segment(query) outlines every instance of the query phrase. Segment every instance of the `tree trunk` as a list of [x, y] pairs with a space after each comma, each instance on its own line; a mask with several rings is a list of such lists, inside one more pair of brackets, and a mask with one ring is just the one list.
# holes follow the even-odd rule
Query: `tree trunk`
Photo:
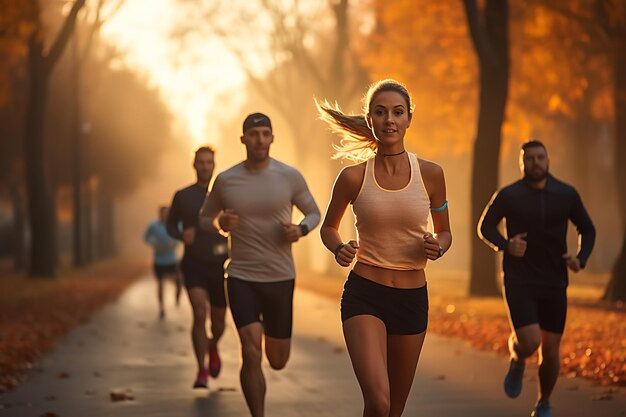
[[476, 139], [473, 148], [473, 163], [471, 185], [471, 264], [469, 293], [473, 296], [491, 296], [500, 294], [496, 278], [496, 268], [494, 252], [477, 237], [476, 228], [485, 206], [498, 186], [501, 133], [508, 93], [509, 63], [508, 28], [508, 2], [503, 0], [488, 0], [485, 5], [484, 14], [484, 26], [478, 15], [476, 2], [466, 0], [465, 4], [472, 37], [478, 56], [480, 68], [480, 104]]
[[[612, 43], [614, 88], [615, 132], [616, 149], [615, 156], [615, 168], [618, 191], [618, 202], [623, 223], [626, 223], [626, 188], [626, 142], [626, 52], [626, 34], [619, 37], [612, 38]], [[614, 266], [611, 277], [604, 294], [603, 299], [610, 301], [626, 301], [626, 226], [622, 236], [622, 248]]]
[[26, 165], [26, 173], [29, 217], [31, 229], [31, 246], [29, 275], [36, 276], [51, 277], [55, 275], [57, 247], [56, 218], [56, 207], [54, 194], [51, 187], [45, 155], [44, 142], [44, 120], [48, 89], [49, 73], [46, 63], [42, 56], [43, 46], [39, 40], [34, 38], [30, 40], [29, 57], [29, 90], [26, 108], [24, 132], [24, 149]]
[[47, 171], [44, 141], [44, 124], [48, 90], [51, 72], [64, 50], [70, 36], [74, 29], [78, 12], [85, 5], [85, 0], [76, 0], [71, 9], [56, 38], [45, 54], [44, 52], [42, 23], [33, 31], [28, 42], [28, 69], [29, 89], [25, 115], [24, 146], [28, 208], [31, 231], [31, 245], [29, 274], [33, 276], [54, 277], [58, 256], [56, 221], [56, 197]]
[[84, 204], [84, 221], [83, 225], [84, 233], [84, 259], [87, 264], [93, 262], [94, 258], [93, 225], [93, 210], [94, 212], [93, 195], [91, 185], [88, 181], [84, 188], [83, 196]]
[[26, 212], [19, 186], [16, 180], [9, 183], [11, 201], [13, 208], [13, 229], [12, 233], [14, 269], [20, 271], [26, 269], [28, 265], [27, 256], [26, 235], [27, 231], [26, 220]]
[[117, 252], [115, 243], [114, 224], [114, 200], [112, 194], [101, 189], [101, 191], [98, 195], [98, 259], [108, 259], [116, 256]]
[[73, 208], [72, 212], [73, 218], [73, 237], [72, 241], [73, 263], [74, 267], [81, 267], [85, 265], [83, 226], [82, 187], [81, 185], [82, 181], [81, 137], [80, 122], [80, 111], [79, 88], [80, 86], [77, 50], [78, 46], [76, 33], [72, 43], [72, 126], [71, 131], [73, 136], [71, 157], [73, 169], [72, 186]]

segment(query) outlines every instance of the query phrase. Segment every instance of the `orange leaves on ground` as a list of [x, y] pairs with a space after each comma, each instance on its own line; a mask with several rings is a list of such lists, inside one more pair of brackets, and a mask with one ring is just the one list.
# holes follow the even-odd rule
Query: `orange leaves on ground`
[[[35, 280], [22, 276], [8, 276], [0, 279], [0, 393], [18, 385], [22, 376], [42, 354], [52, 349], [63, 335], [87, 319], [102, 306], [113, 300], [136, 278], [147, 270], [147, 266], [142, 262], [125, 260], [104, 263], [79, 271], [72, 271], [59, 278], [48, 280]], [[60, 374], [58, 378], [70, 378], [68, 374]]]
[[[561, 346], [561, 373], [569, 378], [583, 377], [604, 385], [626, 386], [626, 310], [600, 306], [580, 306], [575, 301], [570, 303], [566, 327]], [[500, 298], [479, 299], [455, 298], [437, 296], [430, 299], [431, 304], [429, 322], [429, 330], [446, 336], [457, 337], [467, 340], [472, 347], [483, 350], [492, 350], [508, 356], [507, 340], [510, 330], [504, 303]]]

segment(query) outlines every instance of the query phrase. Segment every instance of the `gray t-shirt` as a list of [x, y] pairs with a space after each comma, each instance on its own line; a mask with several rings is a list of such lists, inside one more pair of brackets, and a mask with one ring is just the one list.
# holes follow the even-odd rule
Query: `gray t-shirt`
[[294, 205], [306, 216], [301, 222], [311, 230], [317, 226], [320, 220], [320, 213], [303, 177], [299, 171], [292, 167], [274, 159], [270, 159], [268, 166], [262, 170], [254, 172], [248, 170], [242, 162], [219, 174], [201, 212], [203, 216], [215, 217], [221, 210], [232, 209], [239, 217], [238, 228], [230, 233], [230, 258], [226, 271], [229, 276], [249, 281], [260, 282], [277, 282], [296, 278], [290, 242], [285, 239], [282, 223], [292, 223], [292, 209]]

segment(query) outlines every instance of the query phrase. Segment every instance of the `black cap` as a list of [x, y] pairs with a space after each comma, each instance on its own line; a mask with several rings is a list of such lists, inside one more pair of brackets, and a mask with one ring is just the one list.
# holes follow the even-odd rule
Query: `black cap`
[[268, 127], [272, 130], [271, 122], [268, 116], [264, 114], [260, 113], [254, 113], [247, 116], [243, 123], [243, 131], [244, 135], [248, 129], [255, 127], [264, 127], [262, 126]]

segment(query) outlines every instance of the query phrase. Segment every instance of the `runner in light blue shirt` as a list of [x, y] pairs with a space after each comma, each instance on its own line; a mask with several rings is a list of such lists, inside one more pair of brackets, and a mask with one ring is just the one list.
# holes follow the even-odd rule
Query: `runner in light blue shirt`
[[169, 277], [173, 279], [176, 285], [176, 304], [178, 307], [182, 284], [182, 278], [180, 273], [176, 251], [179, 242], [168, 235], [165, 223], [168, 215], [169, 207], [163, 206], [159, 208], [159, 219], [152, 222], [148, 227], [144, 235], [144, 239], [153, 249], [153, 270], [158, 283], [158, 288], [157, 292], [159, 307], [159, 316], [162, 320], [165, 316], [165, 312], [163, 298], [163, 281], [165, 277]]

